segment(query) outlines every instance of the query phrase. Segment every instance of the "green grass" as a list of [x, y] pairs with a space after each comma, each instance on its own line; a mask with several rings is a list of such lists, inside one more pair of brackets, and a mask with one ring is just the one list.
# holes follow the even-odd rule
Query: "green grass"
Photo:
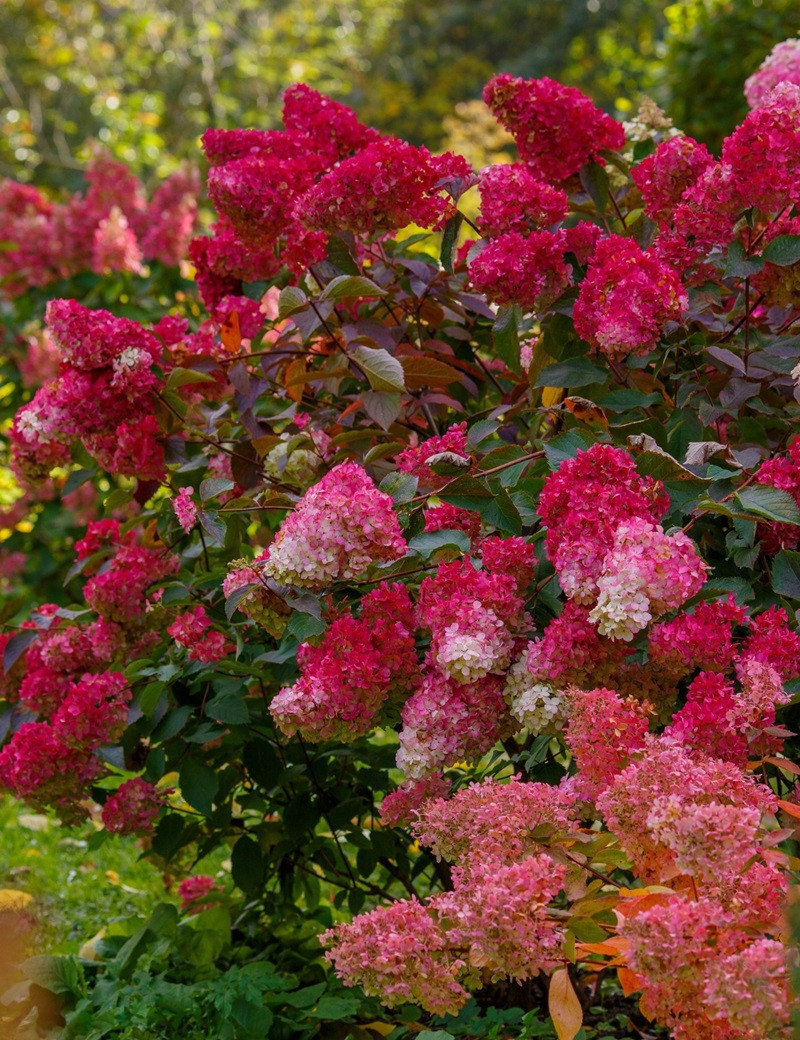
[[33, 814], [22, 804], [8, 797], [0, 799], [0, 889], [16, 889], [35, 897], [30, 909], [37, 923], [33, 952], [75, 953], [85, 941], [96, 934], [111, 918], [139, 913], [147, 914], [155, 902], [178, 897], [167, 892], [162, 874], [151, 862], [141, 858], [142, 845], [134, 838], [111, 838], [94, 850], [87, 846], [96, 829], [89, 823], [71, 828], [63, 828], [54, 817]]

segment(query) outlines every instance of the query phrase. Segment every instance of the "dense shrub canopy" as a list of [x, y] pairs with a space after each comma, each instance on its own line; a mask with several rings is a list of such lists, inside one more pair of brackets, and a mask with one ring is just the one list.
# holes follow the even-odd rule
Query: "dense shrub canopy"
[[[623, 126], [572, 86], [499, 74], [484, 86], [484, 103], [517, 143], [516, 161], [475, 171], [465, 159], [378, 133], [348, 108], [300, 83], [284, 92], [281, 130], [208, 130], [203, 137], [215, 223], [187, 246], [203, 311], [174, 267], [191, 232], [195, 187], [182, 172], [147, 201], [136, 179], [107, 159], [92, 167], [88, 192], [54, 204], [30, 187], [6, 185], [2, 211], [7, 307], [44, 324], [19, 329], [9, 390], [11, 493], [3, 558], [7, 586], [25, 592], [21, 555], [42, 572], [42, 517], [58, 516], [60, 540], [47, 543], [64, 589], [26, 615], [13, 599], [5, 612], [1, 783], [36, 808], [53, 807], [67, 824], [92, 815], [99, 834], [140, 834], [149, 856], [182, 875], [183, 915], [167, 903], [134, 935], [114, 932], [105, 949], [108, 986], [87, 991], [78, 974], [60, 990], [72, 1035], [95, 1016], [119, 1024], [121, 984], [162, 957], [174, 1000], [223, 967], [241, 994], [225, 1036], [314, 1035], [297, 1010], [351, 1019], [363, 998], [323, 995], [322, 942], [339, 978], [387, 1006], [455, 1017], [474, 994], [506, 993], [550, 1014], [559, 1037], [575, 1038], [606, 973], [674, 1038], [788, 1038], [791, 1030], [785, 913], [795, 860], [796, 693], [800, 690], [800, 486], [798, 296], [800, 261], [800, 99], [795, 48], [781, 53], [747, 82], [752, 109], [714, 157], [649, 102]], [[191, 873], [193, 860], [229, 845], [231, 885]], [[75, 495], [69, 514], [51, 503]], [[82, 283], [83, 302], [62, 294]]]

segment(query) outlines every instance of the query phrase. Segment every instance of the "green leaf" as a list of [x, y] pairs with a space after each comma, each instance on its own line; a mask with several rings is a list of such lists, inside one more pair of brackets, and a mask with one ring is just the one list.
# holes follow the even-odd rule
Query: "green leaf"
[[311, 1017], [331, 1021], [335, 1021], [350, 1017], [358, 1013], [362, 1002], [358, 997], [350, 996], [344, 997], [330, 996], [326, 995], [321, 998], [314, 1010], [310, 1012]]
[[341, 275], [331, 280], [326, 286], [320, 296], [321, 301], [361, 297], [379, 297], [387, 295], [386, 291], [369, 279], [360, 275]]
[[607, 378], [607, 372], [595, 365], [584, 357], [574, 357], [545, 367], [539, 374], [535, 383], [535, 387], [547, 387], [570, 388], [579, 387], [604, 382]]
[[438, 497], [443, 501], [461, 508], [474, 510], [479, 513], [483, 520], [503, 531], [516, 534], [522, 530], [522, 522], [519, 512], [505, 489], [501, 488], [494, 492], [481, 482], [470, 476], [461, 476], [452, 481], [438, 493]]
[[351, 355], [366, 376], [373, 390], [379, 391], [402, 392], [405, 388], [403, 367], [400, 361], [383, 348], [371, 348], [359, 344]]
[[790, 266], [800, 261], [800, 235], [779, 235], [770, 241], [763, 250], [762, 255], [764, 260], [779, 266]]
[[234, 482], [226, 478], [214, 477], [204, 479], [200, 485], [200, 495], [201, 501], [205, 502], [216, 497], [221, 494], [234, 488]]
[[494, 434], [500, 426], [500, 423], [495, 420], [479, 420], [470, 427], [467, 433], [467, 447], [471, 449], [478, 447], [482, 441]]
[[800, 510], [792, 497], [788, 492], [770, 486], [760, 485], [754, 485], [737, 492], [734, 498], [739, 505], [748, 512], [772, 521], [800, 525]]
[[219, 780], [218, 775], [214, 770], [197, 760], [191, 758], [184, 761], [181, 767], [179, 775], [179, 785], [182, 796], [190, 806], [207, 816], [211, 814], [213, 806], [213, 801], [218, 792], [219, 786]]
[[333, 235], [329, 237], [327, 245], [327, 260], [337, 269], [347, 275], [359, 275], [360, 271], [347, 246], [346, 242], [339, 235]]
[[96, 469], [80, 469], [70, 473], [61, 491], [62, 497], [67, 495], [76, 490], [93, 477], [97, 471]]
[[288, 1005], [297, 1008], [308, 1008], [314, 1006], [327, 988], [327, 983], [323, 982], [310, 986], [306, 987], [295, 992], [286, 994], [283, 998]]
[[409, 502], [416, 494], [418, 483], [418, 477], [398, 470], [387, 475], [381, 482], [379, 486], [380, 490], [389, 495], [395, 504], [399, 505]]
[[459, 212], [448, 220], [445, 226], [442, 238], [441, 255], [440, 257], [442, 266], [448, 273], [452, 274], [454, 269], [454, 260], [457, 248], [458, 235], [463, 222], [463, 215]]
[[772, 569], [772, 588], [779, 595], [800, 601], [800, 551], [788, 550], [782, 550], [774, 557]]
[[595, 442], [587, 431], [579, 429], [573, 429], [563, 433], [544, 443], [543, 448], [551, 470], [556, 471], [563, 461], [576, 457], [579, 452], [587, 450]]
[[265, 866], [263, 858], [257, 842], [251, 837], [243, 834], [234, 845], [231, 856], [231, 872], [234, 883], [247, 894], [254, 895], [259, 892], [264, 882]]
[[408, 545], [410, 549], [426, 559], [430, 558], [436, 551], [445, 547], [455, 547], [465, 554], [470, 551], [470, 539], [464, 531], [458, 530], [442, 530], [423, 532], [409, 540]]
[[515, 304], [509, 307], [501, 308], [493, 327], [493, 342], [495, 351], [511, 370], [517, 374], [521, 373], [519, 331], [519, 324], [522, 316], [519, 306]]
[[614, 412], [622, 412], [639, 407], [646, 408], [663, 401], [662, 395], [655, 393], [646, 394], [632, 389], [619, 389], [608, 394], [596, 402], [602, 409]]
[[278, 316], [279, 320], [283, 320], [298, 312], [306, 307], [308, 303], [308, 299], [304, 291], [298, 287], [294, 286], [288, 286], [280, 292], [278, 303]]
[[250, 716], [246, 701], [232, 693], [218, 694], [206, 704], [205, 712], [212, 719], [224, 725], [240, 725], [249, 723]]
[[602, 216], [608, 206], [609, 198], [609, 179], [604, 167], [595, 161], [591, 161], [580, 168], [579, 175], [582, 186], [595, 204], [598, 214]]
[[214, 377], [206, 373], [192, 369], [176, 368], [171, 371], [166, 384], [166, 389], [171, 390], [176, 389], [184, 385], [215, 382]]
[[397, 418], [400, 412], [402, 398], [400, 394], [386, 391], [369, 391], [362, 396], [364, 410], [370, 418], [386, 431]]
[[225, 522], [221, 520], [217, 512], [201, 510], [198, 513], [198, 518], [202, 527], [208, 534], [213, 544], [219, 547], [224, 546], [225, 542], [226, 526]]
[[313, 636], [321, 634], [325, 629], [325, 623], [320, 619], [310, 614], [299, 611], [295, 611], [292, 615], [286, 629], [287, 633], [294, 636], [300, 644]]

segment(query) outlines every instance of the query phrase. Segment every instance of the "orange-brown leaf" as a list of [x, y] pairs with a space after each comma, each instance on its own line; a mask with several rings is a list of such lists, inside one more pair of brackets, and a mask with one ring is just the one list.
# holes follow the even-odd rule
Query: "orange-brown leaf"
[[618, 978], [624, 994], [627, 997], [636, 992], [642, 989], [642, 979], [628, 967], [617, 967]]
[[581, 1005], [573, 987], [566, 967], [555, 971], [551, 978], [548, 997], [548, 1008], [559, 1040], [574, 1040], [582, 1025], [583, 1019], [583, 1013]]
[[236, 310], [232, 310], [227, 316], [220, 326], [220, 337], [227, 351], [232, 354], [238, 353], [242, 342], [242, 337], [238, 313]]

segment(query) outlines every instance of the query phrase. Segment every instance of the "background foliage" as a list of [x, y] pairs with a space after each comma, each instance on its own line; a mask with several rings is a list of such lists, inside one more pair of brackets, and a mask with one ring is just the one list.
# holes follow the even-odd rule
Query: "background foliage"
[[790, 0], [541, 0], [533, 5], [523, 0], [451, 0], [433, 5], [416, 0], [271, 0], [239, 0], [229, 5], [200, 0], [9, 0], [0, 7], [0, 173], [44, 184], [77, 188], [88, 142], [96, 138], [137, 171], [168, 172], [180, 159], [196, 155], [196, 138], [209, 126], [275, 126], [281, 90], [299, 79], [356, 108], [367, 123], [433, 148], [446, 137], [445, 120], [457, 104], [479, 98], [482, 85], [495, 70], [530, 77], [549, 76], [584, 89], [605, 109], [629, 114], [642, 90], [654, 96], [683, 130], [715, 147], [745, 113], [741, 84], [776, 42], [797, 31], [796, 5]]

